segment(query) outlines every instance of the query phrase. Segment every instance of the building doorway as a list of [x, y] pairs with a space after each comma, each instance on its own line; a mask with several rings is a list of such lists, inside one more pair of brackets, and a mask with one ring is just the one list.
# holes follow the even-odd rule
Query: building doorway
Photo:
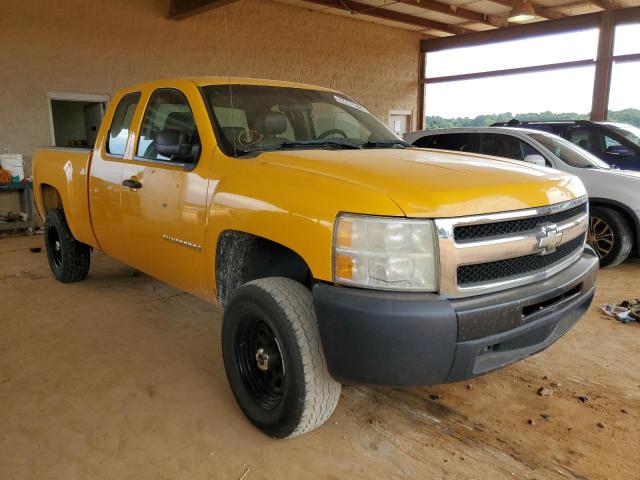
[[109, 97], [105, 95], [95, 95], [64, 93], [48, 93], [49, 103], [51, 137], [53, 146], [77, 148], [93, 148], [96, 138]]
[[411, 131], [412, 119], [412, 111], [404, 111], [394, 110], [389, 112], [389, 121], [388, 125], [398, 136], [402, 137], [402, 135]]

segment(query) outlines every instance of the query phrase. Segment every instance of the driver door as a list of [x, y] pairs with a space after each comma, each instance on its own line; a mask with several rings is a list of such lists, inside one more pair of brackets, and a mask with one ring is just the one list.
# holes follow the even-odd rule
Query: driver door
[[[212, 137], [208, 132], [211, 127], [203, 105], [197, 119], [188, 98], [201, 101], [195, 88], [171, 86], [166, 86], [147, 92], [145, 110], [135, 135], [133, 159], [125, 164], [122, 180], [122, 218], [124, 238], [127, 246], [125, 257], [127, 263], [144, 272], [186, 291], [206, 297], [206, 265], [204, 251], [205, 242], [208, 181], [213, 152]], [[165, 139], [168, 137], [180, 139], [180, 154], [174, 155], [167, 153]]]

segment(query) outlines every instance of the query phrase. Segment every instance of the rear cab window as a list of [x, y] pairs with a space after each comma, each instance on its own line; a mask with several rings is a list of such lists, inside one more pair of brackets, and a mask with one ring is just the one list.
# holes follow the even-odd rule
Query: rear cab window
[[141, 92], [133, 92], [127, 94], [122, 97], [117, 106], [115, 111], [109, 131], [106, 146], [107, 153], [113, 156], [123, 157], [125, 152], [132, 120], [141, 96]]

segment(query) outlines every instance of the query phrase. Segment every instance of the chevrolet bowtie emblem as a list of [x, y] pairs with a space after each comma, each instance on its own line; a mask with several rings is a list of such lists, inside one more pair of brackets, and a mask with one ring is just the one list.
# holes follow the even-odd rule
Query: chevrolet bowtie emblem
[[541, 251], [541, 255], [546, 255], [555, 252], [562, 240], [563, 233], [557, 231], [556, 225], [547, 225], [541, 227], [541, 231], [538, 237], [538, 247]]

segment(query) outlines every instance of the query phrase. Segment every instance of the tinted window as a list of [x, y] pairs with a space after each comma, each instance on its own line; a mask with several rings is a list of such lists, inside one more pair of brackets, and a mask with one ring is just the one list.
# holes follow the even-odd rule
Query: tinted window
[[598, 154], [597, 153], [602, 150], [598, 148], [598, 143], [596, 138], [594, 138], [594, 133], [589, 130], [585, 128], [573, 128], [568, 131], [567, 136], [568, 140], [580, 147], [590, 152]]
[[529, 154], [536, 154], [538, 153], [527, 144], [514, 137], [508, 135], [498, 134], [483, 134], [482, 147], [481, 152], [486, 155], [490, 155], [494, 156], [519, 160], [524, 160], [525, 156]]
[[428, 146], [429, 148], [458, 151], [469, 151], [473, 152], [475, 150], [472, 145], [473, 139], [478, 134], [464, 133], [453, 133], [449, 134], [440, 134], [429, 137], [431, 140]]
[[606, 153], [608, 154], [624, 156], [632, 156], [633, 152], [626, 146], [617, 140], [608, 135], [603, 134], [604, 148]]
[[574, 144], [562, 138], [557, 136], [538, 134], [530, 134], [530, 138], [540, 143], [562, 160], [569, 165], [578, 168], [609, 168], [609, 165], [599, 159], [595, 156], [584, 149], [578, 147]]
[[413, 142], [413, 145], [420, 148], [431, 148], [431, 144], [433, 140], [437, 136], [425, 136], [420, 138]]
[[170, 130], [177, 131], [176, 138], [180, 139], [179, 144], [190, 145], [192, 155], [199, 146], [199, 139], [194, 118], [186, 98], [181, 92], [173, 89], [161, 89], [155, 91], [151, 97], [144, 115], [137, 152], [138, 157], [155, 160], [170, 160], [170, 158], [158, 153], [156, 146], [156, 140], [161, 132]]
[[122, 97], [115, 111], [108, 137], [106, 148], [108, 153], [112, 155], [123, 156], [125, 152], [131, 121], [140, 98], [140, 92], [130, 93]]

